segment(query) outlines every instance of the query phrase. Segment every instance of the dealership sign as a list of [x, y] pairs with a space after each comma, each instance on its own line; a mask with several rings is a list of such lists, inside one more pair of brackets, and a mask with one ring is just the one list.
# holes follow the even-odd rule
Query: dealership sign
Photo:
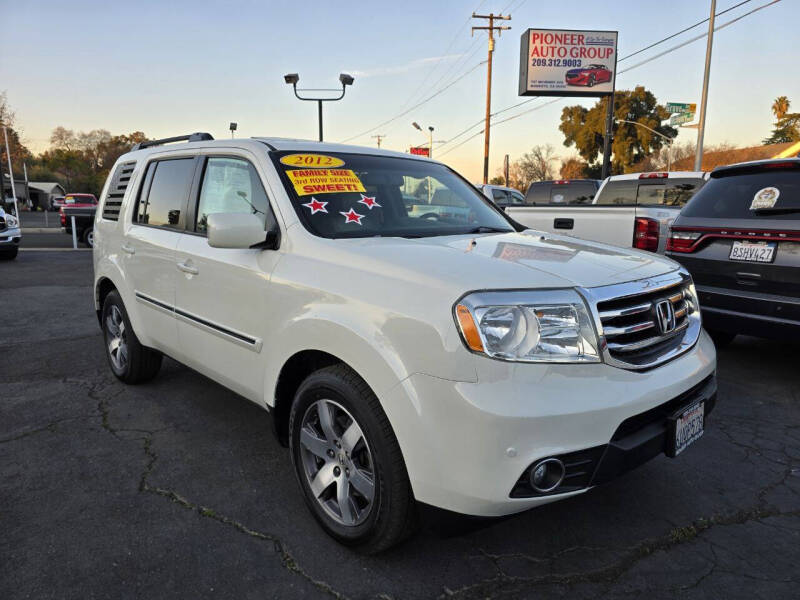
[[603, 96], [612, 94], [615, 86], [618, 32], [612, 31], [587, 31], [540, 29], [528, 29], [521, 37], [519, 95], [542, 96]]

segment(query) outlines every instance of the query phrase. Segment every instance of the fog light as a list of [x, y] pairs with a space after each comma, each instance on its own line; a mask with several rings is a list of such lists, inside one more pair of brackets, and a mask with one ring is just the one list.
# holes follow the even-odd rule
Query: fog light
[[562, 482], [564, 478], [565, 472], [563, 463], [559, 459], [553, 458], [548, 458], [539, 462], [531, 469], [530, 476], [530, 485], [538, 492], [543, 493], [552, 491], [558, 487]]

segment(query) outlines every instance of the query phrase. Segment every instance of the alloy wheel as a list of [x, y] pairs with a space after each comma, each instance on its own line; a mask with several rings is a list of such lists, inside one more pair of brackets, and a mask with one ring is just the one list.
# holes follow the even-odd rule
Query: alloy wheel
[[116, 305], [112, 305], [106, 320], [106, 336], [108, 352], [112, 362], [116, 370], [121, 372], [125, 369], [128, 359], [128, 348], [125, 324], [124, 319], [120, 310]]
[[329, 517], [341, 525], [354, 526], [361, 524], [370, 514], [375, 496], [375, 471], [373, 457], [364, 433], [355, 419], [343, 406], [332, 400], [322, 398], [309, 406], [302, 418], [299, 441], [303, 470], [311, 493]]

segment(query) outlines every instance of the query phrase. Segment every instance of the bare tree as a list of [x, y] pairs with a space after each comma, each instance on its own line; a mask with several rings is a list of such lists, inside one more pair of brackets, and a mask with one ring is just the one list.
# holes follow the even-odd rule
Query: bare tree
[[532, 148], [531, 152], [525, 154], [515, 163], [518, 165], [525, 189], [534, 181], [541, 181], [554, 179], [555, 175], [555, 163], [554, 148], [548, 144], [546, 145], [539, 145]]

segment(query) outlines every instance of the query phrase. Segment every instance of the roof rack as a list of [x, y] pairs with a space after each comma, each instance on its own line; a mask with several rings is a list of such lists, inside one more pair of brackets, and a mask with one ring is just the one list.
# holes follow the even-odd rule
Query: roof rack
[[206, 141], [215, 140], [211, 134], [203, 132], [196, 132], [191, 134], [141, 142], [137, 143], [132, 146], [131, 151], [135, 151], [146, 148], [165, 144], [175, 142], [185, 141], [189, 142]]

